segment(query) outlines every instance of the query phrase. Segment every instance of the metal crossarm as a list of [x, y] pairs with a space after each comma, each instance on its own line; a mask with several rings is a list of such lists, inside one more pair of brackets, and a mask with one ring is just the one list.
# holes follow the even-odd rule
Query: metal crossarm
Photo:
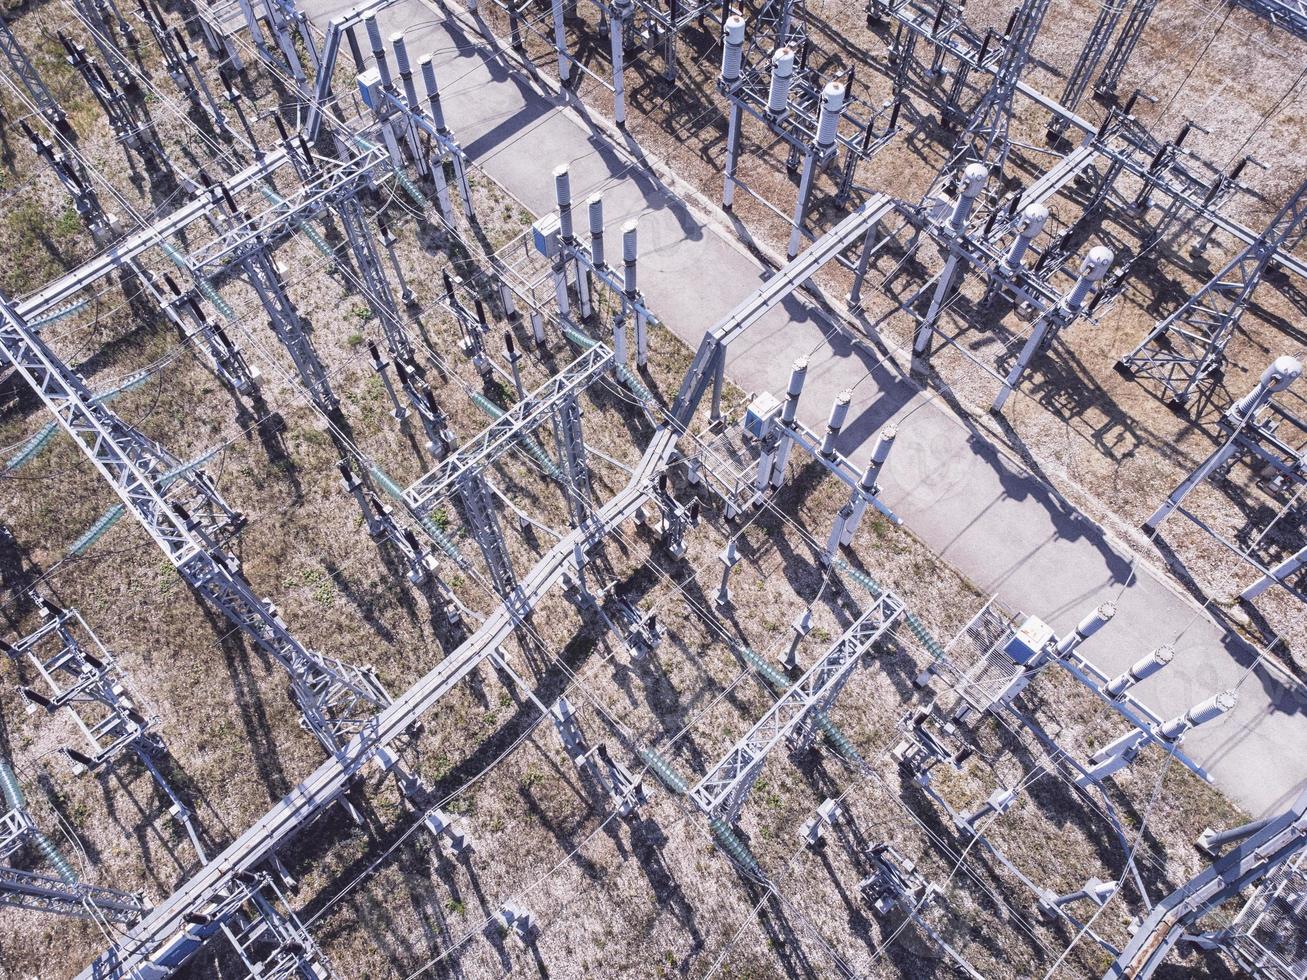
[[[36, 630], [10, 645], [0, 644], [13, 659], [26, 658], [45, 683], [45, 692], [20, 686], [20, 693], [32, 708], [41, 707], [51, 714], [66, 708], [90, 747], [90, 754], [66, 746], [63, 750], [77, 771], [95, 771], [112, 764], [118, 755], [128, 749], [136, 756], [172, 804], [169, 812], [184, 828], [202, 861], [207, 856], [189, 807], [168, 782], [158, 764], [165, 752], [164, 743], [156, 730], [159, 718], [142, 714], [124, 686], [124, 671], [76, 609], [58, 609], [36, 596], [45, 620]], [[83, 633], [92, 650], [77, 634]]]
[[[192, 272], [197, 276], [214, 277], [223, 269], [237, 262], [247, 253], [278, 244], [305, 222], [340, 201], [350, 199], [363, 187], [370, 183], [388, 163], [387, 151], [381, 146], [365, 145], [358, 154], [339, 164], [322, 168], [286, 197], [274, 194], [270, 196], [268, 206], [251, 215], [242, 214], [216, 239], [190, 252], [187, 257]], [[235, 178], [227, 184], [229, 193], [234, 195], [239, 186]], [[288, 151], [284, 148], [276, 152], [283, 156], [298, 150]]]
[[1266, 269], [1280, 250], [1289, 254], [1307, 233], [1307, 181], [1303, 182], [1271, 221], [1267, 228], [1170, 316], [1158, 323], [1144, 340], [1119, 362], [1122, 369], [1137, 379], [1149, 380], [1162, 386], [1165, 397], [1181, 405], [1222, 366], [1225, 350]]
[[[97, 401], [78, 376], [72, 372], [28, 326], [5, 297], [0, 296], [0, 351], [46, 405], [187, 582], [229, 618], [233, 624], [282, 665], [292, 677], [292, 696], [303, 712], [309, 728], [331, 752], [359, 728], [368, 714], [390, 701], [371, 672], [306, 649], [291, 635], [268, 602], [257, 597], [240, 572], [238, 562], [219, 547], [214, 537], [215, 530], [165, 498], [156, 482], [176, 468], [167, 465], [172, 457]], [[208, 494], [215, 493], [209, 483], [195, 474], [183, 473], [177, 483]]]
[[817, 717], [826, 713], [862, 656], [890, 630], [904, 611], [904, 605], [893, 593], [883, 592], [863, 614], [799, 680], [784, 694], [691, 791], [691, 796], [704, 813], [731, 823], [735, 822], [768, 754], [783, 741], [791, 737], [799, 747], [808, 744], [814, 736]]
[[78, 882], [73, 883], [0, 865], [0, 905], [95, 920], [107, 919], [120, 924], [135, 923], [149, 908], [139, 896], [109, 888]]
[[581, 409], [574, 394], [564, 398], [557, 412], [559, 435], [569, 488], [568, 495], [573, 508], [573, 516], [577, 523], [583, 520], [592, 503], [592, 493], [581, 419]]
[[[195, 221], [209, 214], [218, 195], [215, 187], [148, 226], [122, 240], [15, 305], [16, 313], [30, 319], [57, 306], [150, 248], [162, 244]], [[287, 162], [287, 152], [283, 147], [269, 152], [249, 167], [225, 181], [224, 185], [233, 195], [268, 178]]]
[[[102, 646], [76, 610], [53, 610], [37, 629], [10, 646], [7, 652], [16, 659], [25, 655], [47, 685], [48, 693], [20, 690], [29, 701], [50, 711], [68, 708], [91, 748], [90, 761], [95, 768], [107, 763], [126, 748], [136, 748], [144, 754], [156, 755], [162, 752], [162, 742], [153, 731], [158, 719], [141, 716], [125, 696], [121, 682], [122, 672], [115, 660]], [[95, 653], [88, 652], [72, 630], [79, 626], [95, 646]], [[48, 656], [41, 652], [47, 640], [57, 637], [57, 649]]]
[[547, 422], [554, 411], [568, 399], [576, 397], [608, 371], [613, 363], [613, 352], [603, 344], [597, 344], [525, 398], [404, 491], [404, 500], [409, 509], [420, 518], [429, 514], [454, 490], [463, 474], [469, 471], [483, 471], [516, 444], [523, 435], [528, 434]]

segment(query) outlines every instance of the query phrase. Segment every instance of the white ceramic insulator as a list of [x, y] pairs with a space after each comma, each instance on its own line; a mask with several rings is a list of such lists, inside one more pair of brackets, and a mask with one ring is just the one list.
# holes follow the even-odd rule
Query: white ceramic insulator
[[792, 47], [784, 46], [775, 51], [772, 57], [772, 70], [768, 104], [768, 110], [775, 115], [783, 114], [787, 111], [789, 94], [793, 79], [795, 52]]
[[745, 19], [739, 15], [733, 15], [727, 19], [725, 26], [721, 75], [724, 81], [730, 83], [737, 81], [741, 74], [742, 54], [745, 35]]
[[823, 89], [817, 136], [817, 145], [826, 149], [835, 143], [838, 126], [845, 97], [845, 85], [837, 81], [832, 81]]

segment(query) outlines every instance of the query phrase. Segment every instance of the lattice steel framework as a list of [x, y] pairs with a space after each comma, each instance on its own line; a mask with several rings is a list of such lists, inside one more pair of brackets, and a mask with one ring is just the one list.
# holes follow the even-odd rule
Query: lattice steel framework
[[691, 791], [692, 798], [704, 813], [731, 823], [736, 821], [769, 753], [784, 740], [791, 739], [798, 748], [809, 744], [817, 731], [816, 718], [825, 715], [862, 656], [890, 631], [904, 612], [904, 605], [894, 594], [887, 591], [882, 593], [833, 645], [781, 697]]
[[1307, 234], [1307, 181], [1303, 182], [1270, 222], [1267, 228], [1170, 316], [1158, 323], [1144, 340], [1120, 361], [1120, 368], [1137, 379], [1150, 381], [1161, 387], [1163, 397], [1183, 405], [1223, 367], [1225, 350], [1268, 266], [1281, 250], [1290, 254]]
[[270, 602], [258, 597], [239, 570], [239, 562], [221, 547], [217, 536], [232, 522], [215, 518], [231, 514], [211, 484], [197, 473], [183, 472], [174, 484], [189, 489], [203, 506], [194, 517], [181, 501], [165, 498], [156, 481], [173, 468], [171, 455], [97, 401], [86, 386], [27, 325], [5, 297], [0, 297], [0, 351], [50, 410], [189, 585], [214, 606], [263, 651], [275, 659], [291, 676], [292, 698], [304, 715], [307, 726], [330, 752], [367, 722], [373, 712], [389, 703], [389, 697], [371, 670], [305, 648], [289, 631]]

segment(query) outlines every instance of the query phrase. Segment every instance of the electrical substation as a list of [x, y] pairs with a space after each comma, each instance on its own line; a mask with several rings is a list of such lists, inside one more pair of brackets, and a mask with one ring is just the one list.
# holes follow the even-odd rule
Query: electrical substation
[[0, 978], [367, 977], [1307, 977], [1307, 218], [1307, 5], [1294, 0], [9, 0], [0, 16]]

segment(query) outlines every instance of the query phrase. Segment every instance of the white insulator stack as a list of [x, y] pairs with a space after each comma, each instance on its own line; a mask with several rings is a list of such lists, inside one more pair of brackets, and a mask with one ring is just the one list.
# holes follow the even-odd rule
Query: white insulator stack
[[777, 117], [785, 115], [788, 110], [789, 96], [793, 80], [795, 53], [794, 49], [788, 46], [783, 46], [775, 51], [772, 57], [771, 80], [768, 101], [768, 113]]
[[1232, 407], [1232, 412], [1244, 418], [1257, 409], [1265, 398], [1271, 394], [1285, 390], [1301, 376], [1304, 368], [1299, 360], [1289, 355], [1282, 355], [1263, 371], [1256, 386]]
[[746, 21], [741, 15], [732, 15], [726, 20], [724, 33], [721, 78], [724, 83], [731, 85], [740, 80]]
[[380, 80], [384, 88], [388, 90], [393, 89], [393, 81], [377, 22], [374, 15], [368, 15], [364, 21]]
[[447, 126], [445, 120], [435, 73], [432, 56], [428, 54], [423, 56], [419, 60], [419, 67], [422, 75], [425, 92], [429, 107], [430, 114], [438, 132], [443, 134], [447, 132]]
[[1230, 711], [1237, 706], [1238, 699], [1236, 691], [1230, 690], [1218, 694], [1194, 706], [1182, 715], [1163, 723], [1158, 729], [1158, 736], [1168, 741], [1177, 741], [1190, 729], [1210, 722]]
[[965, 168], [961, 180], [957, 198], [950, 221], [953, 231], [961, 231], [973, 209], [976, 198], [983, 192], [988, 176], [988, 169], [981, 163], [972, 163]]
[[819, 148], [825, 150], [834, 145], [845, 99], [845, 87], [842, 82], [832, 81], [825, 86], [822, 96], [816, 141]]
[[1100, 245], [1091, 249], [1081, 264], [1079, 271], [1079, 278], [1065, 302], [1066, 308], [1073, 313], [1079, 311], [1095, 285], [1105, 277], [1114, 259], [1114, 252], [1106, 246]]
[[852, 391], [847, 389], [838, 394], [836, 399], [832, 406], [827, 429], [820, 451], [825, 458], [832, 458], [835, 453], [835, 443], [847, 417], [851, 403]]
[[588, 199], [588, 211], [591, 242], [591, 257], [595, 266], [601, 268], [606, 266], [604, 247], [604, 217], [602, 196], [597, 194]]
[[1132, 687], [1158, 672], [1173, 661], [1175, 651], [1171, 645], [1163, 645], [1132, 665], [1128, 670], [1107, 682], [1104, 686], [1104, 694], [1113, 699], [1119, 699]]
[[629, 298], [634, 298], [637, 293], [637, 284], [636, 267], [638, 251], [637, 225], [634, 219], [623, 225], [624, 291]]
[[1018, 270], [1026, 253], [1033, 241], [1042, 231], [1046, 224], [1049, 214], [1048, 209], [1042, 204], [1032, 203], [1023, 210], [1014, 227], [1016, 237], [1003, 261], [1004, 268], [1009, 274]]
[[560, 237], [567, 242], [571, 242], [574, 238], [574, 232], [571, 209], [570, 174], [567, 165], [561, 165], [554, 170], [554, 177], [557, 203], [559, 212], [559, 221]]
[[1116, 610], [1115, 603], [1109, 601], [1102, 604], [1082, 620], [1073, 632], [1059, 641], [1057, 645], [1057, 652], [1061, 655], [1066, 655], [1095, 633], [1114, 617]]

